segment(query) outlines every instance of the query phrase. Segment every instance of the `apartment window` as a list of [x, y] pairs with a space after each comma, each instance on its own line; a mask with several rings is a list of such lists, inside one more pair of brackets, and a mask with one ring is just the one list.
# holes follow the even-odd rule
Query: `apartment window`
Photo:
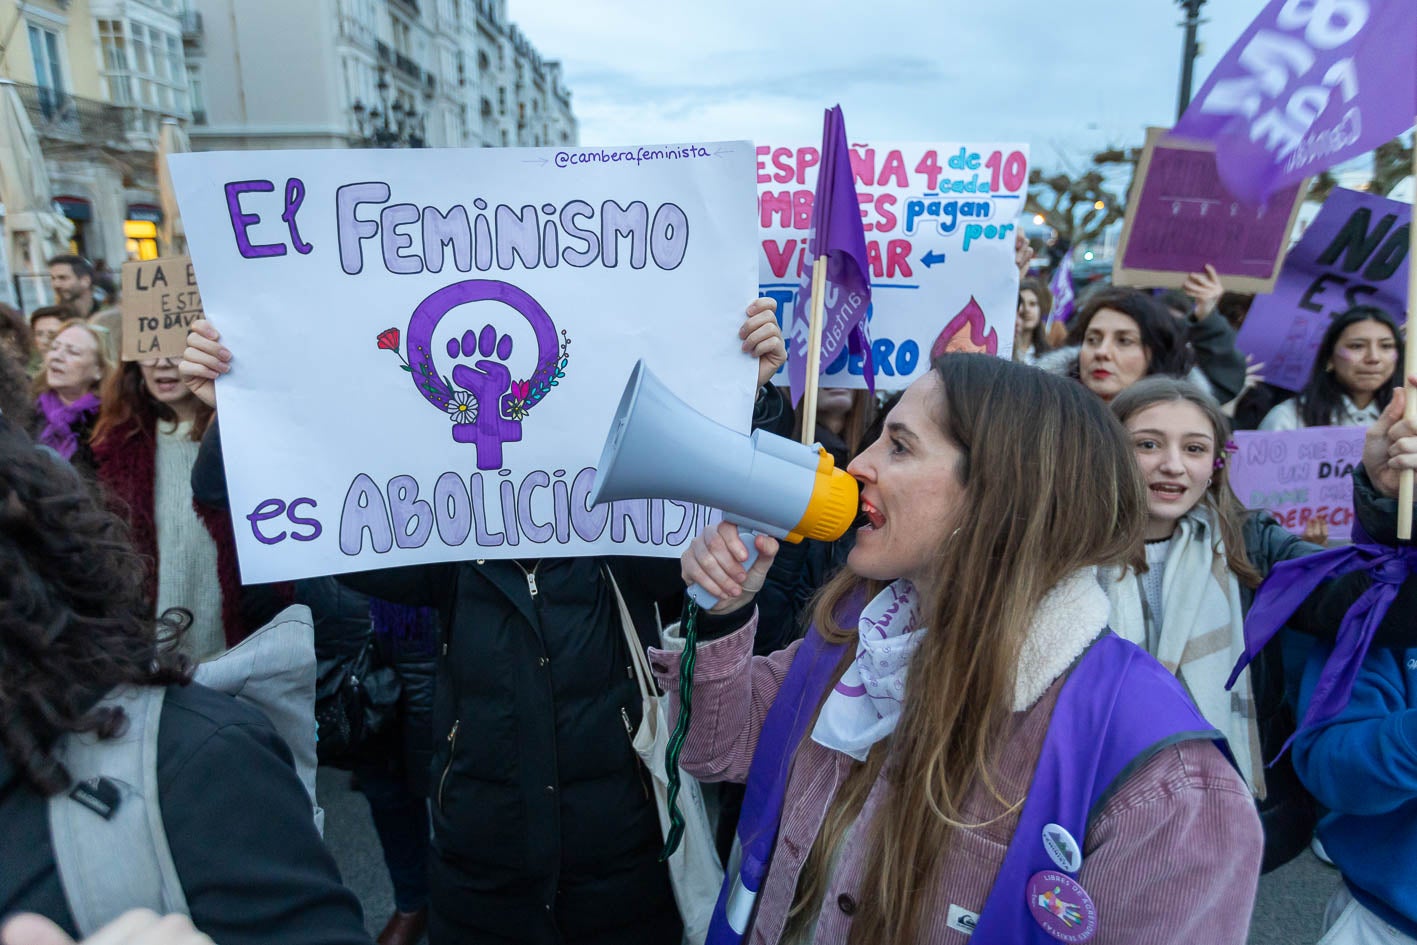
[[47, 112], [58, 107], [65, 92], [65, 88], [59, 51], [61, 43], [59, 33], [30, 23], [28, 32], [37, 85], [40, 90], [40, 103]]
[[116, 104], [125, 106], [133, 104], [132, 80], [130, 75], [127, 42], [122, 21], [100, 19], [98, 23], [98, 27], [104, 66], [111, 101]]
[[203, 125], [207, 124], [207, 117], [204, 92], [204, 81], [199, 66], [192, 64], [188, 64], [187, 72], [188, 101], [194, 124]]

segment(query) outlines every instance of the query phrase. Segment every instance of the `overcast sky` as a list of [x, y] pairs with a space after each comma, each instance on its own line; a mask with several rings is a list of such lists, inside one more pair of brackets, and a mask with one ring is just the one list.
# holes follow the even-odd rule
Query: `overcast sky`
[[[510, 0], [509, 14], [545, 58], [562, 60], [583, 145], [680, 142], [696, 140], [817, 141], [823, 107], [841, 103], [851, 139], [1028, 141], [1036, 167], [1063, 169], [1105, 146], [1141, 144], [1144, 126], [1173, 124], [1179, 79], [1182, 13], [1176, 0], [945, 0], [789, 3], [730, 0]], [[1262, 8], [1266, 0], [1213, 0], [1205, 6], [1194, 89], [1198, 90], [1216, 61]]]

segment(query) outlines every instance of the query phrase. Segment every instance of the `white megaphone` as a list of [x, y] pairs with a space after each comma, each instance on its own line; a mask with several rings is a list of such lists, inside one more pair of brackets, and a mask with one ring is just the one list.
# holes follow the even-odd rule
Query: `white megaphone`
[[[750, 569], [758, 554], [753, 538], [759, 533], [795, 543], [805, 538], [833, 540], [843, 535], [858, 513], [858, 486], [853, 477], [835, 467], [831, 454], [819, 446], [808, 446], [759, 430], [746, 436], [708, 419], [678, 398], [639, 361], [633, 370], [619, 404], [601, 456], [590, 501], [593, 505], [617, 500], [656, 498], [691, 502], [723, 510], [725, 520], [737, 524], [750, 558], [742, 566]], [[719, 601], [697, 584], [687, 592], [705, 610]]]

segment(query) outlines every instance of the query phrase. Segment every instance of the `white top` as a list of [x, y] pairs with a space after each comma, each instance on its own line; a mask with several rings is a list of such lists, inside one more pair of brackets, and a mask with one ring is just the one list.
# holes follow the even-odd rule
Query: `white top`
[[[1296, 397], [1277, 405], [1265, 417], [1258, 427], [1260, 431], [1277, 432], [1301, 429], [1307, 427], [1300, 419], [1298, 411], [1298, 398]], [[1333, 426], [1356, 426], [1367, 427], [1378, 419], [1382, 411], [1375, 397], [1366, 408], [1358, 408], [1348, 396], [1343, 395], [1339, 413]]]
[[157, 432], [154, 492], [154, 514], [157, 549], [157, 615], [172, 607], [180, 607], [192, 612], [193, 622], [180, 648], [198, 661], [221, 653], [226, 648], [222, 614], [222, 595], [218, 576], [217, 549], [211, 535], [193, 507], [191, 472], [200, 444], [190, 438], [191, 422], [182, 422], [173, 427], [160, 421]]

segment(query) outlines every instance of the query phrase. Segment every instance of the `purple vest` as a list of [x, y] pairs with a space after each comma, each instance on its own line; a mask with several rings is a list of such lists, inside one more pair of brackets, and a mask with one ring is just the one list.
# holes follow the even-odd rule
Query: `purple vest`
[[[1058, 828], [1084, 843], [1090, 816], [1130, 774], [1160, 749], [1187, 739], [1211, 738], [1224, 750], [1223, 738], [1202, 717], [1173, 675], [1138, 647], [1107, 631], [1082, 655], [1063, 685], [1019, 822], [970, 941], [972, 945], [1048, 945], [1057, 941], [1086, 942], [1106, 917], [1084, 912], [1063, 921], [1063, 936], [1046, 932], [1029, 903], [1043, 904], [1034, 880], [1059, 873], [1064, 907], [1081, 861], [1080, 848], [1072, 870], [1066, 870], [1044, 844], [1045, 827], [1056, 836]], [[742, 941], [751, 922], [753, 906], [767, 872], [780, 823], [791, 761], [833, 676], [845, 644], [827, 645], [813, 626], [804, 641], [767, 716], [750, 769], [738, 834], [742, 849], [742, 867], [725, 879], [707, 937], [708, 945], [734, 945]]]

